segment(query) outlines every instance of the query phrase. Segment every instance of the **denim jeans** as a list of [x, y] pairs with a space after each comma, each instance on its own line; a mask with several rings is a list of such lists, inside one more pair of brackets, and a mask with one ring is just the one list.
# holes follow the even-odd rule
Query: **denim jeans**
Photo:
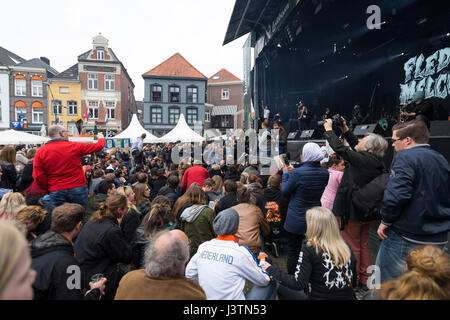
[[272, 280], [268, 285], [264, 287], [260, 286], [254, 285], [245, 293], [245, 296], [246, 300], [275, 300], [277, 292], [277, 282]]
[[62, 190], [59, 190], [50, 192], [50, 203], [52, 210], [56, 207], [61, 205], [67, 202], [70, 203], [77, 203], [81, 205], [86, 209], [88, 199], [87, 194], [88, 194], [87, 185], [79, 187]]
[[[411, 251], [416, 248], [424, 245], [420, 244], [417, 244], [406, 240], [390, 228], [389, 228], [384, 231], [388, 239], [382, 240], [376, 260], [376, 264], [380, 269], [381, 283], [398, 278], [406, 271], [406, 259]], [[445, 246], [440, 246], [438, 247], [442, 248]]]

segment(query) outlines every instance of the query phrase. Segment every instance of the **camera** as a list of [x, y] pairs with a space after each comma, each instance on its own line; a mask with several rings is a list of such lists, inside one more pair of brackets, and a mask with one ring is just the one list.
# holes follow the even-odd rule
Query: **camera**
[[[333, 126], [343, 126], [344, 124], [341, 118], [341, 115], [339, 114], [335, 114], [337, 115], [333, 115], [331, 118], [333, 122]], [[323, 120], [322, 121], [318, 121], [318, 126], [322, 126], [327, 122]]]

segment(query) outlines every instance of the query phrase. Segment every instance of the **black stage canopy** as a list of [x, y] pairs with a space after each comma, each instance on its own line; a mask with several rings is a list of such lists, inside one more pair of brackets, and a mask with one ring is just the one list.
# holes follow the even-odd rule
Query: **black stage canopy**
[[[333, 113], [340, 113], [349, 116], [354, 105], [359, 103], [364, 113], [368, 113], [370, 123], [384, 117], [394, 117], [398, 111], [401, 100], [420, 87], [437, 93], [430, 96], [435, 107], [435, 120], [448, 118], [450, 114], [450, 64], [442, 63], [450, 53], [442, 49], [450, 48], [450, 1], [426, 0], [377, 0], [365, 1], [343, 0], [263, 1], [237, 0], [230, 21], [224, 43], [229, 42], [248, 32], [252, 31], [252, 44], [255, 48], [255, 66], [253, 70], [253, 106], [260, 107], [262, 99], [275, 115], [278, 111], [285, 121], [296, 116], [296, 103], [302, 98], [318, 118], [326, 107], [330, 107]], [[374, 5], [380, 9], [379, 29], [368, 29], [368, 22], [376, 25], [377, 19], [372, 19], [374, 11], [367, 10]], [[412, 69], [413, 77], [407, 78], [408, 63], [417, 62]], [[292, 11], [288, 6], [294, 2], [295, 6]], [[433, 65], [433, 58], [436, 63], [428, 70], [429, 65]], [[438, 84], [443, 91], [438, 93]]]

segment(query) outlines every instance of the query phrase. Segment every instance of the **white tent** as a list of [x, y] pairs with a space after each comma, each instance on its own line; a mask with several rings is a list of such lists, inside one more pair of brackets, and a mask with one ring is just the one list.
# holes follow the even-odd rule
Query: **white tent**
[[175, 142], [179, 141], [184, 142], [201, 142], [205, 140], [205, 139], [190, 128], [186, 122], [183, 114], [181, 113], [177, 124], [172, 130], [162, 137], [158, 138], [158, 142], [164, 143], [169, 142]]
[[133, 114], [132, 120], [131, 121], [128, 127], [120, 133], [113, 137], [111, 138], [116, 139], [131, 139], [132, 144], [139, 136], [140, 136], [144, 133], [146, 133], [146, 138], [144, 139], [144, 143], [154, 143], [158, 141], [158, 138], [153, 135], [143, 128], [138, 119], [136, 114]]
[[11, 129], [9, 130], [1, 131], [0, 134], [0, 145], [15, 144], [13, 145], [24, 144], [42, 144], [50, 140], [51, 139], [41, 136], [39, 136], [27, 133], [22, 131], [18, 131]]

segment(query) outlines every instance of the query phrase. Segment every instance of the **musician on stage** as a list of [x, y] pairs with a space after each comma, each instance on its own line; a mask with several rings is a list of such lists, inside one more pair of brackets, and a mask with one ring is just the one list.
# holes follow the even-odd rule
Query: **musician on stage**
[[325, 111], [323, 115], [322, 116], [322, 120], [324, 120], [325, 122], [325, 120], [330, 118], [332, 117], [330, 108], [326, 107], [328, 108], [325, 108]]
[[366, 117], [364, 117], [362, 116], [361, 109], [359, 104], [356, 104], [353, 109], [352, 113], [351, 126], [352, 130], [357, 126], [363, 124], [367, 118], [368, 116], [367, 114]]
[[304, 104], [303, 101], [299, 101], [298, 105], [297, 103], [298, 120], [298, 124], [299, 130], [309, 130], [310, 126], [311, 119], [311, 115], [309, 114], [308, 109]]
[[402, 112], [403, 120], [405, 121], [414, 120], [420, 120], [424, 121], [429, 130], [430, 128], [430, 121], [433, 120], [433, 105], [430, 99], [425, 99], [425, 95], [424, 91], [418, 91], [414, 93], [412, 99], [412, 103], [405, 107], [407, 108]]

